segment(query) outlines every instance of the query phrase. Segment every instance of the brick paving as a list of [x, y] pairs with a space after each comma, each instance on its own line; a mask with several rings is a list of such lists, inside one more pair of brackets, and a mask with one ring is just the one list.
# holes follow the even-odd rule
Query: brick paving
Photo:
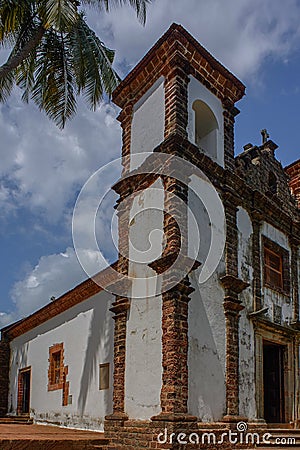
[[54, 426], [13, 424], [0, 424], [0, 450], [84, 450], [105, 449], [108, 442], [103, 433], [62, 428]]

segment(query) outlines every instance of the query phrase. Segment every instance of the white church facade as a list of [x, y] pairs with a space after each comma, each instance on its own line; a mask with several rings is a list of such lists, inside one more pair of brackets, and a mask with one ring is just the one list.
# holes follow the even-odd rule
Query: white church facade
[[[209, 53], [181, 25], [173, 24], [115, 90], [112, 100], [122, 109], [119, 118], [123, 134], [122, 158], [123, 166], [122, 178], [112, 187], [119, 195], [117, 210], [119, 221], [119, 258], [115, 264], [79, 285], [26, 318], [4, 328], [0, 345], [0, 415], [27, 415], [37, 422], [104, 431], [117, 448], [179, 448], [172, 444], [159, 446], [156, 435], [163, 429], [176, 433], [181, 430], [216, 430], [217, 434], [241, 421], [256, 429], [263, 429], [272, 424], [298, 428], [300, 423], [299, 374], [300, 322], [299, 318], [300, 240], [300, 161], [284, 169], [275, 156], [277, 146], [263, 130], [261, 145], [247, 144], [241, 154], [234, 156], [234, 120], [239, 112], [235, 105], [245, 94], [245, 86]], [[144, 260], [140, 258], [136, 249], [143, 249]], [[150, 239], [152, 253], [147, 253]]]

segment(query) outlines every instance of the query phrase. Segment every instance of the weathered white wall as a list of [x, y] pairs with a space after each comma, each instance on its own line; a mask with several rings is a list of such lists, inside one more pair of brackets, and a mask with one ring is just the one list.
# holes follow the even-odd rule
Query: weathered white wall
[[191, 295], [191, 300], [189, 304], [188, 329], [189, 343], [188, 357], [189, 379], [189, 389], [188, 408], [190, 414], [195, 415], [208, 422], [221, 420], [225, 412], [225, 319], [223, 307], [224, 291], [219, 282], [220, 273], [224, 273], [224, 261], [222, 241], [225, 235], [225, 223], [215, 193], [207, 180], [192, 175], [188, 197], [188, 228], [189, 256], [201, 262], [201, 266], [195, 271], [191, 273], [190, 278], [192, 286], [195, 290]]
[[[31, 365], [31, 399], [30, 406], [31, 414], [35, 420], [53, 422], [74, 427], [103, 430], [104, 417], [112, 412], [113, 350], [113, 323], [112, 314], [109, 309], [113, 300], [112, 295], [102, 291], [102, 292], [79, 304], [21, 336], [11, 342], [10, 400], [9, 411], [16, 414], [17, 402], [17, 388], [18, 370]], [[48, 391], [49, 348], [54, 344], [64, 342], [64, 365], [68, 366], [69, 393], [72, 397], [72, 405], [62, 406], [62, 390]], [[110, 389], [99, 391], [99, 364], [110, 362]]]
[[[291, 297], [283, 295], [267, 287], [263, 286], [264, 305], [268, 307], [269, 309], [267, 314], [271, 321], [273, 321], [274, 315], [274, 309], [275, 305], [276, 305], [282, 308], [282, 324], [289, 324], [293, 317], [293, 307]], [[264, 222], [261, 231], [261, 235], [265, 236], [279, 245], [288, 251], [291, 258], [291, 249], [288, 242], [288, 238], [285, 234], [268, 223]], [[261, 264], [262, 268], [263, 271], [263, 264]], [[263, 247], [261, 243], [262, 249]], [[263, 279], [263, 272], [262, 277]]]
[[198, 284], [200, 269], [192, 273], [191, 277], [192, 287], [196, 290], [192, 293], [189, 305], [189, 317], [188, 324], [189, 346], [188, 357], [189, 379], [189, 389], [188, 410], [190, 414], [198, 416], [204, 422], [220, 421], [225, 413], [225, 318], [223, 308], [224, 292], [218, 281], [219, 274], [224, 271], [224, 265], [222, 261], [217, 271], [204, 284]]
[[192, 107], [195, 100], [201, 100], [208, 105], [214, 114], [218, 124], [218, 129], [211, 141], [216, 141], [216, 151], [213, 151], [212, 154], [206, 153], [220, 165], [224, 168], [224, 128], [223, 109], [221, 101], [214, 95], [202, 84], [198, 80], [192, 76], [190, 76], [190, 81], [188, 87], [188, 137], [191, 142], [195, 143], [195, 112]]
[[240, 414], [245, 417], [252, 418], [256, 418], [255, 389], [255, 365], [254, 342], [254, 332], [252, 324], [247, 317], [248, 313], [253, 311], [253, 292], [252, 281], [253, 277], [252, 260], [252, 236], [253, 230], [251, 220], [246, 210], [239, 207], [237, 213], [238, 243], [238, 274], [241, 279], [249, 283], [249, 287], [242, 292], [240, 298], [245, 309], [241, 312], [240, 317], [240, 373], [239, 387], [240, 391]]
[[200, 282], [203, 283], [214, 273], [219, 264], [221, 258], [223, 254], [226, 236], [225, 229], [225, 217], [224, 208], [220, 198], [217, 192], [210, 181], [205, 176], [201, 177], [193, 173], [190, 180], [188, 195], [188, 256], [193, 259], [197, 259], [201, 264], [201, 269]]
[[[160, 77], [153, 85], [134, 106], [133, 111], [133, 115], [131, 127], [131, 154], [150, 152], [164, 140], [165, 101], [164, 86], [164, 78]], [[135, 158], [130, 165], [131, 170], [135, 169], [142, 163], [145, 158], [142, 155], [141, 158]]]
[[125, 409], [130, 418], [147, 419], [160, 412], [160, 395], [162, 379], [162, 304], [161, 295], [154, 297], [159, 290], [156, 273], [147, 264], [161, 257], [163, 234], [163, 217], [164, 193], [161, 180], [157, 180], [153, 185], [136, 196], [130, 214], [130, 262], [129, 273], [132, 278], [132, 296], [127, 325], [126, 352], [125, 397]]

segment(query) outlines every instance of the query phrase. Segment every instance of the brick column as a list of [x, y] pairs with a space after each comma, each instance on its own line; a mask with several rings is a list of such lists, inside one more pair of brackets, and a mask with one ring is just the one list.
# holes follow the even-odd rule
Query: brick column
[[169, 62], [165, 70], [165, 139], [173, 133], [176, 133], [186, 138], [187, 136], [188, 114], [188, 89], [187, 89], [189, 81], [189, 64], [179, 52], [175, 52]]
[[131, 102], [126, 105], [117, 118], [121, 124], [122, 130], [122, 155], [123, 175], [130, 171], [130, 161], [131, 139], [131, 128], [133, 112], [133, 103]]
[[223, 197], [223, 202], [225, 211], [226, 225], [226, 232], [225, 255], [226, 275], [230, 275], [234, 277], [238, 277], [238, 235], [236, 213], [237, 215], [237, 207], [235, 203], [235, 199], [233, 197], [230, 193], [225, 193]]
[[[118, 259], [118, 267], [117, 269], [119, 273], [127, 277], [128, 273], [129, 265], [129, 228], [130, 212], [132, 204], [132, 198], [129, 191], [129, 183], [127, 184], [128, 191], [122, 194], [117, 202], [117, 206], [118, 212], [117, 211], [118, 221], [118, 248], [119, 252]], [[121, 184], [124, 186], [124, 183]]]
[[223, 103], [224, 110], [223, 114], [224, 118], [224, 161], [225, 169], [229, 169], [233, 171], [235, 167], [234, 152], [234, 130], [235, 118], [240, 112], [232, 103], [227, 100], [226, 99]]
[[233, 297], [227, 297], [224, 302], [224, 310], [226, 321], [226, 414], [223, 419], [226, 421], [239, 421], [239, 325], [240, 311], [245, 308], [235, 300], [237, 299]]
[[125, 375], [126, 353], [126, 341], [127, 319], [128, 312], [130, 305], [128, 297], [129, 293], [128, 271], [129, 267], [129, 221], [132, 198], [130, 195], [132, 192], [132, 185], [123, 178], [112, 188], [121, 196], [117, 202], [118, 228], [118, 238], [119, 254], [117, 270], [120, 275], [119, 279], [116, 283], [116, 292], [120, 295], [116, 295], [116, 299], [110, 310], [114, 313], [113, 318], [115, 322], [114, 327], [114, 364], [113, 387], [113, 413], [106, 417], [105, 427], [107, 430], [114, 426], [114, 421], [123, 422], [128, 418], [125, 412]]
[[252, 256], [253, 278], [253, 307], [254, 311], [258, 311], [262, 309], [263, 305], [262, 300], [262, 284], [261, 261], [261, 238], [260, 234], [261, 224], [261, 219], [260, 215], [254, 212], [251, 217], [253, 230], [252, 245]]
[[187, 414], [188, 388], [188, 368], [187, 364], [188, 354], [188, 303], [190, 299], [189, 294], [193, 292], [187, 276], [176, 287], [163, 294], [162, 298], [163, 302], [162, 331], [162, 359], [163, 371], [161, 395], [161, 403], [162, 413], [168, 415]]
[[128, 417], [125, 413], [125, 377], [126, 343], [126, 335], [127, 313], [129, 306], [128, 298], [117, 296], [115, 301], [111, 310], [114, 314], [115, 325], [114, 330], [114, 369], [113, 392], [113, 414], [106, 417], [106, 420], [124, 420]]
[[8, 412], [8, 406], [9, 384], [9, 379], [10, 357], [10, 346], [9, 342], [2, 338], [0, 342], [0, 417], [4, 417]]
[[238, 241], [237, 218], [237, 207], [233, 195], [227, 192], [223, 197], [226, 221], [225, 267], [226, 273], [220, 280], [225, 292], [223, 307], [224, 308], [226, 331], [226, 414], [223, 419], [228, 422], [232, 422], [240, 420], [239, 413], [239, 323], [240, 313], [244, 308], [239, 299], [239, 295], [249, 284], [238, 278]]

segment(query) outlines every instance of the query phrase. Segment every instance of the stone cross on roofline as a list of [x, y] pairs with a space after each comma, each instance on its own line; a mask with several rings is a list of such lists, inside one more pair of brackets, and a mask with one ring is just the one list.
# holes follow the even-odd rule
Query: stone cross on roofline
[[263, 129], [261, 130], [262, 140], [262, 144], [265, 144], [268, 140], [270, 136], [268, 132], [267, 133], [267, 129]]

